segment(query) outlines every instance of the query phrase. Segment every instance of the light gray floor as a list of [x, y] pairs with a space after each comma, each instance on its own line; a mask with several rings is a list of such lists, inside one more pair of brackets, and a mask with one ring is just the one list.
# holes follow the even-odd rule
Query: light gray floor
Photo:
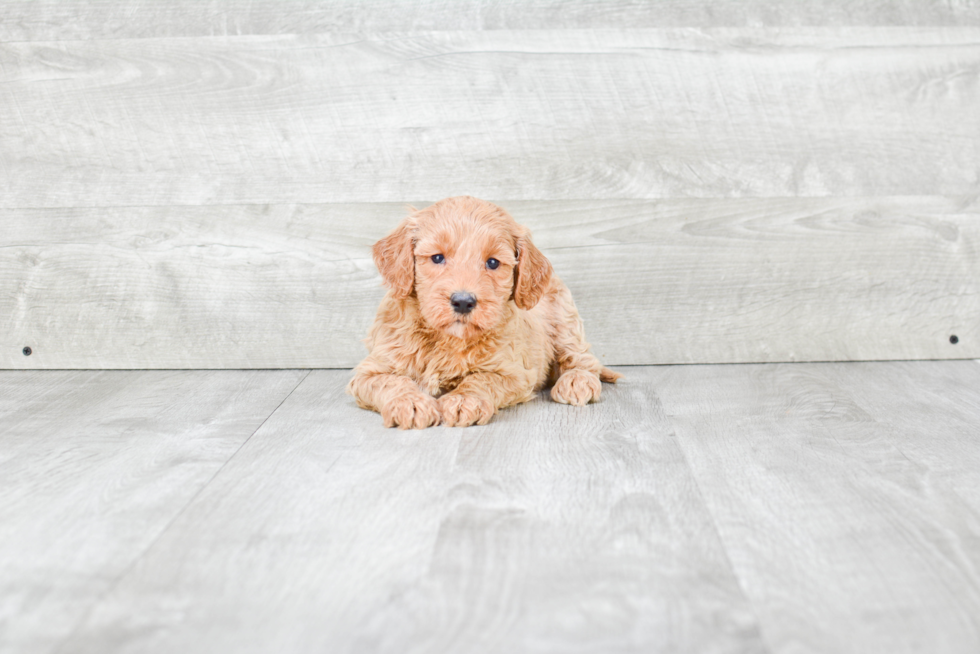
[[357, 409], [343, 390], [349, 371], [0, 371], [0, 651], [5, 652], [800, 652], [980, 652], [980, 363], [948, 362], [811, 364], [621, 368], [627, 381], [605, 390], [601, 403], [580, 410], [540, 400], [504, 412], [486, 427], [405, 432], [383, 429], [378, 415]]

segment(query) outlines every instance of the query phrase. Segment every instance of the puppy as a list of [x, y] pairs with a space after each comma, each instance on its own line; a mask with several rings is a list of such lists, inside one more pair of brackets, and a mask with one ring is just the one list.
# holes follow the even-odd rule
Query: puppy
[[357, 367], [348, 388], [360, 407], [381, 413], [385, 426], [412, 429], [436, 425], [463, 426], [487, 423], [498, 409], [530, 400], [541, 387], [552, 382], [551, 397], [556, 402], [581, 406], [600, 398], [601, 382], [614, 382], [623, 376], [606, 368], [589, 351], [581, 320], [568, 289], [554, 274], [550, 262], [531, 241], [529, 232], [499, 206], [471, 197], [447, 198], [425, 209], [415, 210], [392, 232], [373, 246], [373, 257], [388, 290], [365, 341], [370, 353]]

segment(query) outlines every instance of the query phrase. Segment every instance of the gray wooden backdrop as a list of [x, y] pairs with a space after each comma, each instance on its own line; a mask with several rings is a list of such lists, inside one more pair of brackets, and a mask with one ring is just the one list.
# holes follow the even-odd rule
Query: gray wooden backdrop
[[772, 0], [364, 2], [14, 0], [0, 3], [0, 368], [218, 368], [347, 367], [362, 358], [362, 339], [383, 291], [369, 248], [403, 217], [406, 208], [464, 192], [498, 202], [526, 224], [576, 297], [595, 351], [608, 364], [633, 364], [980, 357], [980, 0]]

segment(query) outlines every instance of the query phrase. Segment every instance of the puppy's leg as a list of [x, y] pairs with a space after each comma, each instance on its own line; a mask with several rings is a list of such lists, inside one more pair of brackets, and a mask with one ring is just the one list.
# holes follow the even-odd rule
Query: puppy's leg
[[499, 373], [481, 372], [467, 375], [457, 387], [439, 399], [442, 422], [445, 426], [467, 426], [475, 424], [483, 425], [490, 421], [497, 409], [526, 401], [532, 397], [534, 389], [534, 381], [520, 376], [512, 376]]
[[597, 400], [601, 393], [601, 382], [614, 383], [623, 376], [603, 366], [589, 350], [589, 344], [585, 341], [584, 327], [567, 287], [562, 287], [552, 298], [552, 334], [557, 370], [557, 379], [550, 393], [553, 400], [557, 402], [581, 406]]
[[439, 404], [436, 399], [421, 391], [418, 385], [410, 378], [400, 375], [367, 371], [359, 368], [347, 388], [348, 392], [356, 398], [358, 405], [363, 408], [377, 411], [382, 415], [385, 427], [397, 426], [402, 429], [420, 429], [439, 424], [440, 420]]

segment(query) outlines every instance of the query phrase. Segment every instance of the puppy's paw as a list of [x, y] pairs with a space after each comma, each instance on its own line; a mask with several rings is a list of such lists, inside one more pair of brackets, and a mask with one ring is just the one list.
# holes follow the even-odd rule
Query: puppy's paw
[[461, 393], [450, 393], [439, 398], [439, 403], [443, 424], [450, 427], [455, 426], [463, 427], [475, 424], [486, 425], [495, 413], [495, 407], [487, 400], [478, 396]]
[[439, 424], [440, 420], [439, 402], [433, 397], [420, 393], [414, 393], [391, 399], [382, 409], [381, 413], [386, 427], [396, 426], [402, 429], [422, 429]]
[[551, 390], [551, 398], [555, 401], [561, 403], [582, 406], [598, 399], [601, 393], [601, 384], [599, 376], [592, 372], [581, 369], [572, 369], [564, 372], [560, 377]]

